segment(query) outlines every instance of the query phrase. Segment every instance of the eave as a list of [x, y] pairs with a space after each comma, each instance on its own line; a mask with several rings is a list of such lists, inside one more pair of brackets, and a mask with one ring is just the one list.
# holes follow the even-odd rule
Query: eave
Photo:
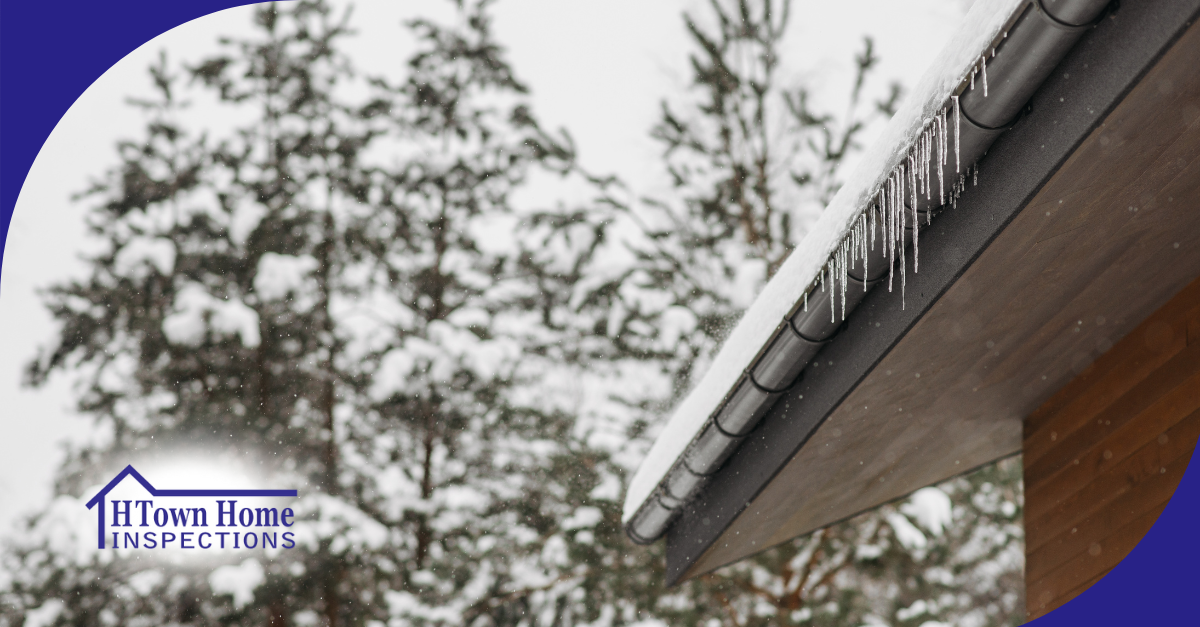
[[668, 580], [678, 582], [1020, 450], [1022, 418], [1091, 361], [1106, 342], [1114, 342], [1200, 272], [1200, 177], [1195, 158], [1200, 149], [1196, 125], [1184, 127], [1185, 117], [1200, 100], [1193, 59], [1200, 58], [1200, 35], [1187, 31], [1200, 2], [1126, 6], [1087, 35], [1034, 94], [1029, 115], [994, 143], [981, 163], [980, 181], [921, 235], [921, 272], [909, 275], [906, 296], [876, 288], [867, 295], [836, 338], [819, 352], [820, 366], [807, 368], [804, 377], [770, 410], [696, 500], [684, 506], [668, 533]]

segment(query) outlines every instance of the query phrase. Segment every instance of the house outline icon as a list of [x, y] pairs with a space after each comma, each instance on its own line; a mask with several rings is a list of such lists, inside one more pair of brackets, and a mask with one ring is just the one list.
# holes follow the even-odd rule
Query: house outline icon
[[104, 497], [129, 475], [136, 479], [151, 496], [162, 497], [242, 496], [247, 497], [298, 497], [298, 491], [294, 489], [288, 490], [252, 489], [159, 489], [150, 484], [132, 465], [128, 465], [120, 472], [91, 499], [86, 504], [88, 510], [99, 504], [98, 517], [98, 549], [106, 549], [105, 540], [106, 519]]

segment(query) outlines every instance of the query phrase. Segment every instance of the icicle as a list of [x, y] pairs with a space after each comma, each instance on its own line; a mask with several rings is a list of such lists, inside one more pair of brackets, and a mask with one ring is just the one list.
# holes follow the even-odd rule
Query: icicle
[[891, 219], [891, 188], [894, 177], [894, 172], [885, 184], [884, 191], [883, 218], [885, 222], [885, 242], [887, 246], [887, 253], [889, 257], [889, 263], [894, 254], [894, 247], [893, 243], [894, 237], [894, 224]]
[[981, 66], [981, 73], [983, 84], [985, 99], [988, 95], [988, 88], [986, 68], [986, 59], [982, 59]]
[[849, 288], [849, 269], [853, 266], [852, 257], [853, 249], [851, 246], [847, 245], [845, 253], [845, 261], [843, 269], [844, 273], [843, 278], [843, 322], [846, 316], [845, 305], [845, 295]]
[[924, 162], [923, 153], [923, 135], [919, 141], [913, 156], [913, 169], [911, 174], [912, 182], [914, 186], [914, 198], [919, 194], [924, 194], [923, 190], [924, 170], [923, 166]]
[[887, 238], [889, 261], [889, 292], [892, 292], [893, 279], [895, 272], [895, 260], [896, 256], [895, 243], [895, 221], [893, 213], [894, 202], [893, 197], [893, 184], [895, 177], [894, 172], [886, 184], [885, 207], [885, 219], [887, 223], [887, 228], [888, 238]]
[[[858, 234], [857, 221], [853, 222], [845, 240], [843, 241], [842, 246], [847, 247], [851, 250], [856, 250], [857, 246], [857, 238]], [[855, 257], [852, 255], [848, 257], [848, 267], [852, 270], [855, 266]]]
[[970, 80], [971, 80], [971, 89], [973, 90], [975, 86], [975, 77], [977, 69], [972, 69]]
[[928, 169], [929, 163], [928, 154], [923, 140], [919, 158], [919, 171], [916, 179], [920, 184], [919, 193], [924, 193], [928, 199], [929, 190], [928, 177]]
[[938, 124], [942, 124], [942, 166], [948, 165], [950, 157], [950, 109], [947, 107], [942, 107], [942, 111], [938, 116]]
[[850, 256], [851, 250], [848, 245], [843, 247], [841, 267], [842, 274], [841, 277], [842, 290], [841, 288], [842, 310], [842, 320], [845, 321], [846, 317], [846, 294], [849, 288], [848, 283], [849, 278]]
[[[903, 203], [903, 197], [901, 193], [900, 186], [903, 180], [902, 177], [898, 177], [893, 183], [892, 196], [890, 204], [890, 208], [893, 232], [892, 251], [893, 249], [893, 264], [898, 263], [898, 260], [902, 258], [903, 252], [902, 243], [903, 239], [902, 226], [899, 221], [899, 211], [898, 207]], [[902, 267], [898, 269], [902, 272]]]
[[[949, 165], [948, 160], [950, 148], [948, 108], [943, 108], [939, 119], [939, 123], [941, 130], [941, 165], [939, 169], [939, 177], [940, 185], [944, 187], [944, 183], [941, 182], [944, 175], [944, 169]], [[942, 204], [948, 203], [949, 189], [943, 189], [944, 196], [942, 199]], [[928, 215], [933, 215], [931, 210]]]
[[916, 194], [919, 189], [918, 179], [919, 180], [918, 166], [919, 158], [919, 145], [916, 145], [909, 153], [904, 161], [905, 168], [900, 173], [901, 178], [907, 183], [904, 197], [906, 201], [909, 196], [916, 199]]
[[950, 107], [942, 107], [942, 166], [950, 166]]
[[921, 137], [918, 141], [915, 152], [913, 156], [913, 170], [912, 172], [913, 182], [916, 186], [914, 191], [919, 194], [923, 193], [923, 181], [924, 171], [922, 167], [924, 160], [923, 154], [924, 138], [924, 131]]
[[917, 171], [916, 174], [916, 180], [919, 184], [918, 189], [918, 193], [925, 193], [926, 186], [925, 181], [927, 170], [927, 161], [924, 148], [925, 140], [925, 133], [923, 130], [918, 147], [916, 158]]
[[877, 218], [876, 214], [878, 209], [876, 208], [870, 211], [870, 237], [869, 248], [872, 252], [874, 250], [875, 242]]
[[[852, 249], [856, 254], [859, 246], [860, 230], [858, 224], [855, 224], [851, 232], [851, 251]], [[850, 269], [855, 269], [856, 255], [850, 255]]]
[[831, 308], [831, 323], [836, 323], [836, 303], [837, 305], [836, 294], [837, 294], [834, 267], [836, 264], [836, 251], [833, 259], [831, 260], [828, 266], [830, 285], [829, 299]]
[[923, 147], [923, 173], [925, 194], [927, 201], [931, 200], [931, 191], [932, 179], [931, 175], [932, 163], [932, 144], [933, 140], [932, 129], [932, 125], [926, 129], [924, 146]]
[[854, 250], [855, 258], [861, 253], [863, 254], [862, 260], [865, 264], [865, 260], [866, 221], [866, 216], [865, 213], [860, 215], [859, 224], [857, 228], [857, 237]]
[[936, 163], [936, 117], [930, 124], [928, 131], [927, 152], [926, 159], [929, 166], [928, 175], [928, 183], [927, 187], [929, 194], [929, 199], [932, 200], [932, 185], [934, 178]]
[[911, 191], [911, 197], [914, 204], [918, 203], [918, 184], [916, 164], [911, 155], [907, 162], [908, 184]]
[[914, 272], [918, 272], [919, 262], [919, 222], [916, 205], [914, 205], [912, 209], [913, 223], [914, 247]]
[[925, 196], [926, 200], [929, 200], [931, 191], [929, 173], [930, 163], [930, 159], [928, 147], [928, 128], [926, 130], [922, 144], [921, 159], [921, 174], [920, 179], [922, 183], [922, 192]]
[[904, 256], [904, 245], [903, 241], [904, 229], [903, 217], [904, 203], [903, 175], [897, 178], [893, 207], [895, 229], [897, 236], [894, 245], [896, 249], [898, 263], [901, 274], [904, 270], [902, 261]]
[[903, 236], [906, 225], [905, 222], [905, 213], [900, 207], [897, 211], [898, 217], [897, 231], [899, 235], [899, 259], [902, 297], [902, 311], [905, 306], [906, 268], [906, 264], [905, 249], [903, 245]]
[[951, 97], [953, 98], [955, 114], [955, 150], [956, 164], [955, 173], [961, 173], [960, 146], [960, 128], [961, 110], [958, 95]]
[[[911, 208], [913, 220], [914, 250], [915, 255], [917, 252], [916, 246], [917, 246], [919, 226], [918, 213], [918, 204], [914, 202]], [[939, 159], [938, 170], [939, 168], [939, 178], [941, 168]], [[934, 138], [931, 134], [931, 143], [933, 143]], [[930, 128], [936, 129], [936, 126]]]
[[867, 229], [867, 218], [866, 213], [860, 214], [859, 229], [860, 235], [858, 245], [854, 254], [861, 254], [861, 259], [863, 263], [863, 278], [866, 279], [866, 268], [868, 251], [867, 246], [867, 240], [868, 236]]
[[973, 165], [973, 186], [978, 186], [978, 173], [979, 169], [977, 163]]
[[836, 303], [837, 287], [835, 270], [837, 255], [835, 251], [834, 258], [827, 267], [829, 275], [829, 299], [831, 310], [831, 323], [836, 323]]
[[804, 292], [803, 303], [804, 311], [807, 312], [808, 310], [807, 295], [810, 291], [806, 291]]
[[839, 269], [839, 273], [841, 280], [841, 287], [840, 291], [842, 311], [842, 321], [844, 322], [846, 318], [846, 297], [848, 278], [848, 272], [846, 260], [848, 249], [843, 245], [840, 252]]
[[881, 193], [880, 215], [882, 236], [881, 243], [883, 247], [883, 253], [890, 258], [891, 252], [891, 234], [888, 210], [888, 184], [885, 180]]
[[867, 289], [866, 283], [869, 276], [868, 269], [868, 262], [869, 254], [867, 240], [867, 235], [865, 231], [868, 227], [868, 220], [866, 214], [863, 213], [861, 223], [864, 230], [864, 236], [861, 243], [864, 267], [863, 268], [863, 288], [865, 293]]
[[[943, 165], [945, 150], [944, 151], [945, 139], [945, 135], [942, 115], [939, 113], [936, 121], [936, 125], [938, 139], [936, 148], [938, 152], [937, 159], [937, 169], [939, 185], [939, 206], [945, 202]], [[914, 204], [914, 211], [917, 209]], [[914, 223], [916, 219], [914, 215]]]

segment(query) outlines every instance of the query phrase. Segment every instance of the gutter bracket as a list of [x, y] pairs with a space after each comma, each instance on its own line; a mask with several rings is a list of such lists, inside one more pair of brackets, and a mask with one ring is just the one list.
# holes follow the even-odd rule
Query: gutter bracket
[[1066, 22], [1061, 20], [1052, 14], [1044, 5], [1043, 0], [1034, 0], [1034, 3], [1038, 10], [1051, 26], [1067, 32], [1075, 32], [1087, 30], [1093, 28], [1102, 22], [1108, 16], [1116, 13], [1119, 8], [1119, 0], [1114, 0], [1107, 5], [1091, 22], [1077, 25]]

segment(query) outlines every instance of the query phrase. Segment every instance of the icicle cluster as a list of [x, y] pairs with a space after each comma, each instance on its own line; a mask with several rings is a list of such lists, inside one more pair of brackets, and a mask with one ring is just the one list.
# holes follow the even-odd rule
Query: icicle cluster
[[[898, 261], [903, 308], [906, 277], [905, 241], [906, 231], [912, 230], [914, 272], [919, 271], [919, 217], [917, 208], [919, 197], [924, 195], [930, 207], [926, 214], [926, 225], [932, 221], [933, 208], [948, 205], [956, 207], [958, 198], [966, 190], [968, 175], [978, 185], [978, 163], [973, 163], [964, 170], [961, 160], [960, 134], [962, 114], [959, 95], [952, 95], [950, 103], [928, 121], [902, 161], [896, 166], [876, 194], [875, 202], [866, 208], [825, 266], [819, 277], [821, 289], [832, 289], [831, 322], [836, 322], [837, 302], [841, 303], [843, 322], [846, 317], [846, 291], [849, 287], [849, 273], [861, 258], [864, 277], [869, 276], [866, 266], [870, 251], [874, 250], [878, 233], [889, 263], [888, 290], [892, 291]], [[995, 57], [996, 50], [994, 46], [989, 53], [982, 55], [969, 73], [970, 87], [974, 89], [977, 74], [981, 79], [984, 97], [988, 96], [987, 60]], [[955, 155], [947, 190], [947, 171], [951, 146]], [[937, 204], [932, 203], [934, 178], [937, 182]], [[807, 312], [807, 291], [804, 296], [804, 308]]]
[[[850, 281], [849, 270], [855, 269], [860, 260], [863, 265], [863, 276], [868, 276], [867, 261], [870, 251], [875, 250], [877, 233], [889, 263], [888, 290], [893, 290], [897, 264], [903, 305], [907, 265], [905, 239], [907, 230], [912, 232], [914, 273], [919, 270], [919, 216], [917, 208], [920, 197], [924, 196], [931, 208], [926, 214], [926, 224], [930, 224], [933, 208], [949, 204], [956, 208], [957, 199], [967, 187], [967, 176], [972, 174], [976, 185], [978, 167], [973, 164], [963, 171], [960, 145], [961, 113], [958, 96], [952, 96], [950, 105], [938, 112], [926, 125], [904, 158], [895, 168], [877, 193], [874, 203], [866, 208], [824, 268], [820, 277], [821, 289], [832, 289], [835, 306], [831, 308], [831, 322], [836, 322], [837, 302], [841, 303], [842, 321], [846, 318], [846, 293]], [[953, 164], [953, 171], [946, 171]]]

